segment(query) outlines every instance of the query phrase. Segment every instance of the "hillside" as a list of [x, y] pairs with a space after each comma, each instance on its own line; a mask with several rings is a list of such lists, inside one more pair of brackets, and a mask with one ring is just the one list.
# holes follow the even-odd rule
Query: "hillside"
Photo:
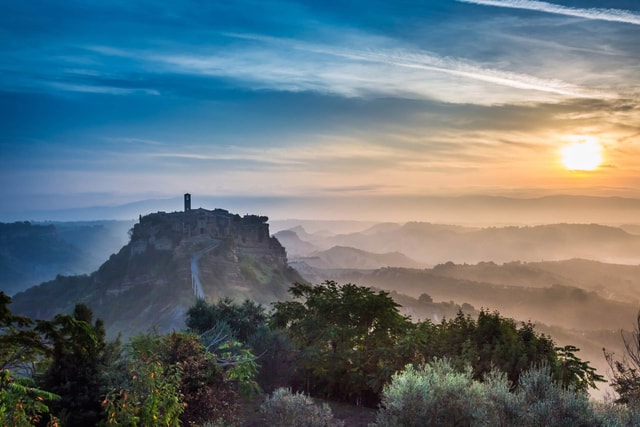
[[[133, 228], [129, 243], [90, 275], [66, 277], [62, 276], [15, 295], [12, 306], [14, 311], [36, 318], [49, 318], [60, 312], [69, 312], [78, 301], [90, 305], [97, 317], [103, 319], [111, 336], [121, 331], [126, 336], [153, 328], [163, 331], [183, 328], [185, 310], [196, 301], [196, 292], [212, 301], [225, 296], [237, 299], [250, 298], [263, 304], [286, 298], [288, 288], [292, 282], [302, 280], [296, 272], [288, 266], [285, 250], [275, 238], [270, 236], [266, 217], [251, 215], [239, 216], [220, 209], [212, 210], [199, 209], [186, 212], [165, 213], [161, 212], [144, 216]], [[197, 278], [192, 277], [195, 267]]]
[[0, 290], [11, 295], [47, 280], [51, 280], [59, 274], [68, 275], [90, 273], [100, 266], [109, 255], [120, 248], [126, 243], [127, 231], [133, 223], [128, 221], [94, 221], [92, 222], [43, 223], [20, 222], [5, 224], [0, 222]]
[[577, 258], [596, 260], [609, 263], [640, 264], [640, 236], [627, 232], [621, 228], [594, 224], [559, 224], [478, 228], [418, 222], [410, 222], [402, 225], [386, 223], [374, 226], [366, 230], [344, 234], [330, 235], [309, 234], [299, 227], [290, 229], [288, 237], [283, 244], [291, 244], [294, 253], [299, 256], [309, 256], [313, 247], [317, 251], [327, 250], [335, 246], [349, 247], [375, 253], [399, 252], [423, 264], [434, 265], [448, 262], [465, 263], [493, 262], [498, 263], [517, 261], [556, 261]]
[[331, 268], [336, 269], [374, 269], [389, 266], [393, 266], [413, 268], [421, 267], [421, 264], [398, 252], [384, 253], [381, 254], [368, 252], [363, 250], [349, 247], [336, 246], [327, 250], [316, 252], [306, 257], [302, 257], [297, 259], [312, 267], [323, 269]]
[[552, 285], [559, 285], [575, 287], [589, 291], [597, 292], [603, 298], [632, 303], [638, 305], [640, 300], [640, 265], [629, 265], [613, 264], [575, 258], [561, 261], [529, 262], [513, 262], [501, 264], [490, 262], [483, 262], [476, 264], [458, 264], [448, 263], [439, 265], [433, 268], [439, 276], [489, 283], [499, 285], [530, 287], [542, 287]]
[[53, 225], [36, 225], [25, 221], [7, 224], [0, 223], [0, 289], [10, 295], [35, 284], [51, 279], [60, 273], [65, 274], [78, 273], [85, 259], [84, 255], [78, 248], [61, 238]]
[[[571, 329], [602, 329], [617, 330], [632, 327], [639, 307], [633, 301], [615, 300], [606, 298], [596, 292], [583, 289], [579, 287], [562, 285], [557, 283], [544, 281], [546, 275], [542, 275], [542, 280], [534, 286], [526, 286], [489, 283], [479, 279], [473, 280], [453, 277], [446, 271], [456, 266], [443, 265], [424, 270], [400, 268], [388, 268], [366, 271], [341, 271], [336, 280], [357, 283], [404, 294], [416, 298], [423, 294], [427, 294], [435, 301], [454, 301], [458, 303], [468, 303], [477, 308], [484, 307], [517, 319], [538, 321]], [[517, 276], [513, 276], [513, 284], [518, 282]]]

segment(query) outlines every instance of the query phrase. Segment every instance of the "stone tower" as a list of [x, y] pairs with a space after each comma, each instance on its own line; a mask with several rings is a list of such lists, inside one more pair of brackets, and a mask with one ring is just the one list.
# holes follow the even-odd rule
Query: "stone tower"
[[184, 211], [187, 212], [191, 211], [191, 196], [189, 193], [185, 193], [187, 194], [184, 194]]

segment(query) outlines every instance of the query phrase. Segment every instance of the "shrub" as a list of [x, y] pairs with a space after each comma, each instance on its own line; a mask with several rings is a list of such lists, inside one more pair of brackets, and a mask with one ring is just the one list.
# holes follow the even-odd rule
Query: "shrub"
[[598, 402], [594, 403], [594, 410], [599, 426], [612, 427], [631, 427], [640, 425], [640, 408], [630, 405], [613, 403], [610, 399], [603, 402]]
[[482, 384], [473, 380], [472, 371], [468, 368], [461, 372], [456, 372], [447, 359], [434, 361], [417, 369], [409, 364], [404, 371], [394, 374], [391, 383], [384, 387], [382, 401], [375, 425], [381, 427], [442, 426], [473, 425], [482, 425], [487, 417], [487, 411], [488, 407]]
[[560, 383], [554, 381], [550, 368], [546, 365], [523, 372], [517, 388], [513, 391], [506, 374], [495, 369], [485, 375], [482, 383], [473, 379], [471, 367], [458, 372], [447, 359], [436, 360], [418, 369], [409, 364], [405, 370], [394, 375], [391, 383], [385, 386], [381, 405], [377, 415], [375, 427], [452, 426], [512, 426], [535, 427], [592, 426], [632, 426], [640, 420], [637, 413], [631, 408], [604, 406], [596, 413], [585, 390], [564, 389]]
[[484, 376], [483, 384], [487, 405], [487, 421], [488, 425], [499, 427], [505, 427], [521, 425], [524, 415], [524, 410], [521, 401], [521, 395], [511, 392], [511, 386], [506, 373], [494, 369]]
[[577, 391], [571, 388], [563, 389], [561, 385], [553, 380], [551, 372], [547, 364], [540, 367], [528, 370], [521, 375], [517, 392], [520, 396], [523, 405], [526, 412], [524, 424], [528, 426], [583, 426], [594, 425], [595, 417], [586, 392], [582, 391]]
[[279, 388], [275, 390], [271, 396], [267, 398], [261, 406], [261, 411], [266, 417], [267, 425], [275, 427], [340, 427], [344, 425], [342, 421], [333, 419], [332, 411], [326, 403], [321, 406], [316, 405], [310, 397], [300, 393], [292, 393], [290, 389]]

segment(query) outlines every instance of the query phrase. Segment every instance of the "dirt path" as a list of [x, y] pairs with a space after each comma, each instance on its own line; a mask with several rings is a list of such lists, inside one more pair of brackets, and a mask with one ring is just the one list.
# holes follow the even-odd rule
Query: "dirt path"
[[220, 243], [219, 241], [199, 251], [194, 254], [191, 260], [191, 265], [192, 285], [195, 296], [199, 299], [205, 299], [205, 295], [203, 290], [199, 276], [199, 268], [198, 263], [201, 256], [206, 253], [218, 247]]

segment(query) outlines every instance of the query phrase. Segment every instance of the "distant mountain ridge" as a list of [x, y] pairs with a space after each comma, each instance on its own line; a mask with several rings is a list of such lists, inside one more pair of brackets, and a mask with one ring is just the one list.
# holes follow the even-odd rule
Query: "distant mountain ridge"
[[[327, 250], [336, 246], [349, 247], [373, 253], [401, 253], [421, 264], [434, 265], [451, 261], [459, 263], [530, 261], [545, 261], [578, 258], [598, 260], [603, 262], [629, 264], [640, 263], [640, 236], [631, 234], [620, 228], [595, 224], [572, 224], [566, 223], [531, 226], [488, 227], [484, 228], [417, 222], [376, 226], [359, 232], [322, 237], [313, 233], [313, 239], [306, 241], [291, 229], [283, 241], [284, 246], [292, 245], [292, 253], [299, 257], [309, 257], [315, 252]], [[302, 233], [304, 237], [310, 234]]]
[[394, 252], [379, 254], [365, 251], [349, 247], [339, 246], [335, 246], [325, 251], [316, 252], [307, 257], [300, 258], [299, 260], [314, 268], [335, 269], [375, 269], [388, 266], [392, 266], [414, 268], [419, 268], [423, 265], [398, 252]]
[[[358, 223], [389, 221], [401, 222], [411, 220], [465, 224], [480, 226], [509, 224], [513, 225], [561, 223], [637, 224], [640, 217], [640, 199], [636, 198], [565, 195], [551, 195], [540, 197], [512, 197], [481, 195], [441, 196], [432, 195], [388, 196], [356, 196], [348, 197], [310, 196], [268, 196], [246, 197], [204, 196], [198, 197], [205, 205], [226, 207], [237, 212], [260, 211], [280, 220], [272, 222], [275, 231], [290, 228], [301, 221], [318, 222], [306, 220], [288, 220], [284, 218], [315, 218], [322, 217], [325, 224], [333, 223], [352, 224], [339, 232], [351, 229]], [[150, 199], [116, 205], [100, 205], [85, 207], [71, 207], [64, 209], [46, 209], [31, 206], [9, 205], [0, 210], [0, 221], [7, 222], [26, 219], [43, 221], [48, 220], [67, 221], [76, 220], [117, 219], [134, 220], [140, 213], [169, 210], [181, 202], [178, 198]], [[357, 218], [358, 220], [338, 221], [346, 218]], [[334, 226], [322, 226], [329, 229]]]
[[221, 209], [210, 210], [198, 209], [192, 211], [168, 213], [160, 212], [144, 216], [134, 225], [129, 243], [90, 275], [69, 277], [61, 276], [14, 296], [11, 310], [36, 318], [49, 318], [60, 312], [69, 312], [77, 302], [83, 302], [92, 308], [97, 317], [102, 318], [111, 334], [121, 332], [126, 336], [156, 328], [160, 331], [183, 328], [186, 309], [196, 301], [192, 264], [197, 254], [199, 280], [206, 298], [213, 300], [223, 297], [239, 299], [248, 298], [263, 304], [286, 298], [288, 288], [293, 282], [304, 280], [288, 265], [285, 251], [276, 238], [269, 235], [268, 217], [252, 215], [240, 216]]

